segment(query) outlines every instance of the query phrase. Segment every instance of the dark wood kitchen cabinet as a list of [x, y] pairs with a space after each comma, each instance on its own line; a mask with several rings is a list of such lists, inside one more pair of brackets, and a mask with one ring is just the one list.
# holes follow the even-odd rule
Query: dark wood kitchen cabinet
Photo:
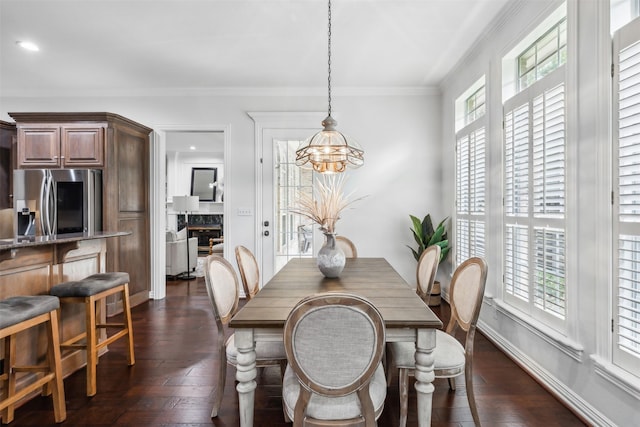
[[[130, 289], [132, 304], [136, 305], [147, 300], [151, 288], [149, 184], [150, 180], [150, 134], [152, 129], [116, 114], [100, 112], [96, 113], [8, 113], [17, 123], [18, 167], [62, 168], [90, 168], [103, 170], [103, 230], [108, 231], [126, 231], [129, 235], [107, 240], [107, 271], [124, 271], [130, 274]], [[109, 315], [121, 310], [120, 301], [113, 300], [108, 302], [107, 310]], [[59, 163], [55, 163], [56, 149], [59, 149], [58, 159]]]
[[13, 207], [12, 198], [12, 181], [13, 171], [15, 164], [16, 124], [0, 121], [0, 210]]
[[18, 164], [18, 168], [91, 168], [104, 167], [104, 143], [106, 124], [52, 124], [46, 123], [36, 124], [18, 124], [18, 127]]

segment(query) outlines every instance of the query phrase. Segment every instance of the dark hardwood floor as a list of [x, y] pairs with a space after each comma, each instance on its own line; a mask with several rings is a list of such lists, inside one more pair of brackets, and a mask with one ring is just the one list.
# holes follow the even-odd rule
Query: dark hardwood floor
[[[210, 416], [217, 366], [215, 348], [215, 326], [203, 279], [191, 281], [167, 281], [167, 299], [148, 302], [133, 308], [136, 365], [127, 368], [124, 343], [120, 340], [110, 346], [109, 352], [101, 357], [98, 367], [98, 394], [91, 398], [85, 396], [85, 370], [76, 372], [64, 380], [68, 415], [62, 426], [238, 426], [238, 404], [234, 381], [234, 368], [228, 367], [223, 403], [218, 417], [211, 421]], [[585, 424], [493, 345], [481, 334], [476, 334], [474, 358], [474, 385], [479, 413], [484, 426], [581, 426]], [[433, 400], [433, 426], [473, 426], [468, 406], [463, 378], [458, 378], [456, 392], [449, 391], [446, 379], [436, 379]], [[283, 421], [279, 369], [269, 368], [259, 373], [255, 410], [255, 426], [291, 426]], [[39, 426], [54, 425], [51, 398], [37, 397], [16, 410], [15, 420], [10, 426]], [[399, 420], [397, 376], [394, 372], [394, 380], [389, 390], [384, 411], [378, 423], [380, 427], [396, 426]], [[411, 390], [409, 398], [409, 426], [417, 425], [415, 413], [415, 391]], [[434, 310], [446, 320], [448, 316], [448, 306], [444, 304]]]

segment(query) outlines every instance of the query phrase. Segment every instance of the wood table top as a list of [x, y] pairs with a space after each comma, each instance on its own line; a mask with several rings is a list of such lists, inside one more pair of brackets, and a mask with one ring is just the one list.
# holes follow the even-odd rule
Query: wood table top
[[282, 328], [289, 314], [295, 305], [306, 296], [326, 292], [342, 292], [353, 293], [371, 301], [381, 313], [387, 328], [419, 327], [426, 328], [442, 328], [442, 323], [439, 319], [406, 282], [384, 258], [347, 258], [345, 267], [339, 278], [331, 279], [324, 277], [317, 267], [315, 258], [297, 258], [289, 261], [262, 289], [235, 314], [228, 326], [235, 328]]

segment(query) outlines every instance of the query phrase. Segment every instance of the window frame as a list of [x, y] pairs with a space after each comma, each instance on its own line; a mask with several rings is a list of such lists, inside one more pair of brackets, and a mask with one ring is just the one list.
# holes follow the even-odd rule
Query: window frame
[[[465, 126], [468, 125], [481, 118], [484, 117], [486, 110], [486, 93], [485, 84], [481, 84], [483, 85], [477, 89], [464, 100], [464, 108]], [[478, 104], [479, 93], [482, 93], [482, 103]], [[469, 104], [472, 99], [474, 102], [474, 107], [471, 109], [469, 108]]]
[[[487, 105], [487, 84], [486, 73], [477, 78], [454, 102], [455, 128], [454, 159], [454, 192], [453, 239], [454, 244], [453, 259], [453, 264], [457, 266], [470, 256], [486, 256], [486, 247], [488, 219], [488, 171], [489, 139]], [[463, 173], [460, 168], [461, 153], [460, 144], [465, 137], [474, 143], [466, 146], [467, 153], [466, 169]], [[472, 111], [473, 115], [472, 121], [468, 106], [471, 99], [477, 99], [479, 94], [482, 94], [482, 109], [476, 102]], [[461, 185], [460, 178], [464, 175], [467, 184], [463, 184], [466, 191], [465, 201], [461, 200]], [[479, 186], [471, 188], [470, 181], [471, 175], [481, 177], [481, 185], [474, 180], [474, 184]], [[478, 152], [478, 138], [481, 132], [482, 148]], [[482, 194], [476, 198], [479, 188]], [[466, 226], [463, 231], [462, 222], [466, 222]], [[462, 244], [466, 245], [463, 251]], [[461, 206], [467, 206], [466, 210]]]
[[[619, 310], [621, 281], [620, 280], [622, 266], [619, 262], [622, 250], [619, 245], [630, 237], [635, 237], [638, 249], [634, 255], [640, 258], [640, 214], [633, 213], [625, 215], [630, 217], [637, 215], [636, 220], [621, 221], [621, 201], [622, 197], [620, 187], [621, 173], [620, 156], [621, 136], [619, 121], [621, 117], [620, 110], [629, 110], [640, 104], [626, 105], [632, 98], [625, 93], [625, 108], [619, 108], [619, 102], [620, 78], [623, 74], [623, 68], [620, 63], [619, 54], [625, 50], [635, 48], [635, 57], [640, 56], [640, 20], [635, 19], [615, 32], [613, 39], [613, 62], [615, 70], [612, 87], [612, 147], [611, 165], [612, 179], [612, 228], [611, 315], [610, 343], [611, 363], [618, 368], [628, 371], [637, 378], [640, 377], [640, 350], [635, 353], [621, 349], [618, 344], [621, 316]], [[624, 116], [625, 121], [624, 128], [630, 124], [640, 127], [640, 116], [636, 122], [627, 123], [628, 116]], [[637, 174], [625, 175], [625, 181], [631, 176], [640, 176], [640, 170]], [[632, 271], [636, 276], [640, 275], [640, 268]], [[637, 163], [626, 163], [624, 168], [635, 165]], [[636, 80], [640, 79], [640, 72], [635, 72]], [[633, 65], [640, 66], [640, 59]], [[640, 265], [640, 259], [636, 259], [635, 263]], [[634, 96], [640, 98], [639, 93]], [[640, 195], [635, 199], [640, 200]]]
[[[568, 46], [567, 39], [567, 18], [565, 16], [546, 31], [531, 44], [526, 47], [516, 58], [516, 72], [517, 92], [521, 92], [557, 69], [566, 64], [566, 58]], [[542, 60], [538, 58], [539, 46], [545, 38], [555, 32], [557, 41], [555, 49], [542, 58]], [[521, 71], [522, 57], [534, 48], [534, 54], [535, 60], [533, 65], [524, 73]], [[538, 70], [544, 62], [554, 56], [557, 56], [556, 66], [541, 76]], [[534, 72], [535, 76], [532, 82], [523, 87], [522, 84], [522, 78], [530, 72]], [[561, 27], [564, 23], [564, 44], [560, 44], [562, 31]], [[562, 56], [561, 52], [564, 47], [564, 61], [562, 61]]]
[[[454, 225], [455, 251], [454, 259], [456, 267], [469, 257], [476, 256], [484, 257], [486, 253], [487, 219], [487, 187], [488, 135], [485, 114], [475, 120], [456, 133], [455, 158], [455, 221]], [[482, 156], [481, 173], [483, 182], [482, 189], [482, 200], [480, 209], [471, 207], [475, 204], [472, 200], [476, 194], [469, 185], [467, 192], [467, 201], [460, 200], [460, 169], [461, 143], [464, 138], [468, 139], [470, 143], [467, 147], [466, 180], [468, 185], [472, 175], [477, 175], [471, 170], [478, 170], [478, 157], [472, 157], [472, 153], [477, 152], [477, 147], [471, 147], [471, 138], [476, 145], [478, 144], [478, 132], [482, 132]], [[468, 225], [462, 236], [461, 221], [465, 221]], [[466, 242], [467, 246], [464, 251], [461, 245]], [[463, 202], [468, 209], [460, 208]]]
[[[567, 250], [567, 217], [566, 208], [563, 216], [536, 214], [534, 209], [533, 158], [533, 131], [534, 101], [559, 85], [564, 85], [564, 171], [567, 175], [568, 124], [566, 63], [503, 103], [503, 177], [503, 251], [504, 273], [502, 287], [502, 293], [505, 303], [523, 312], [547, 326], [560, 332], [566, 332], [571, 311], [569, 293], [570, 286]], [[563, 262], [565, 296], [564, 301], [564, 316], [560, 318], [536, 306], [536, 284], [534, 278], [536, 270], [536, 231], [541, 229], [548, 230], [562, 230], [564, 243]], [[512, 193], [525, 199], [525, 210], [521, 209], [523, 205], [509, 207], [513, 203], [509, 197], [510, 176], [507, 168], [508, 157], [507, 144], [509, 128], [508, 115], [526, 107], [526, 147], [527, 151], [526, 192]], [[510, 230], [520, 230], [520, 249], [526, 250], [526, 259], [517, 256], [520, 252], [510, 244], [509, 236], [514, 235]], [[518, 290], [518, 282], [526, 287], [527, 300], [516, 295]], [[568, 201], [566, 180], [564, 186], [564, 199], [565, 208]], [[522, 182], [512, 183], [514, 189], [522, 188]], [[522, 230], [526, 231], [526, 239], [522, 241]], [[516, 269], [510, 271], [510, 266], [520, 266]], [[522, 168], [518, 168], [518, 173], [522, 173]], [[526, 261], [526, 269], [522, 262]]]

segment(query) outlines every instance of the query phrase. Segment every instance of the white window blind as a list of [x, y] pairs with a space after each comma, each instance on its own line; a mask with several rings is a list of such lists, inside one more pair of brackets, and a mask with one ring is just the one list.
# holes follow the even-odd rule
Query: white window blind
[[485, 223], [486, 187], [486, 133], [483, 119], [478, 119], [458, 132], [456, 146], [456, 201], [457, 205], [456, 214], [456, 263], [458, 264], [473, 256], [485, 257]]
[[536, 227], [534, 230], [535, 238], [535, 283], [534, 302], [537, 308], [549, 312], [553, 313], [560, 317], [564, 317], [565, 311], [565, 285], [564, 281], [565, 273], [564, 246], [565, 248], [564, 235], [564, 230], [545, 229]]
[[562, 217], [565, 207], [564, 180], [565, 152], [564, 148], [565, 132], [564, 85], [560, 85], [536, 97], [533, 102], [533, 130], [532, 134], [533, 154], [533, 196], [534, 214], [539, 217], [544, 215]]
[[543, 322], [558, 329], [563, 329], [566, 312], [565, 251], [565, 131], [566, 127], [564, 67], [560, 67], [504, 103], [504, 232], [505, 264], [504, 285], [505, 301], [519, 308]]
[[616, 241], [614, 248], [614, 260], [613, 331], [613, 363], [640, 376], [640, 26], [636, 20], [619, 30], [614, 37], [614, 103], [614, 191], [617, 196], [614, 200], [614, 237]]
[[505, 210], [508, 216], [528, 216], [529, 179], [529, 104], [523, 104], [506, 113], [505, 118], [505, 129], [504, 133], [505, 139]]
[[510, 224], [506, 225], [505, 276], [506, 292], [524, 301], [529, 301], [529, 259], [528, 228], [515, 224]]

